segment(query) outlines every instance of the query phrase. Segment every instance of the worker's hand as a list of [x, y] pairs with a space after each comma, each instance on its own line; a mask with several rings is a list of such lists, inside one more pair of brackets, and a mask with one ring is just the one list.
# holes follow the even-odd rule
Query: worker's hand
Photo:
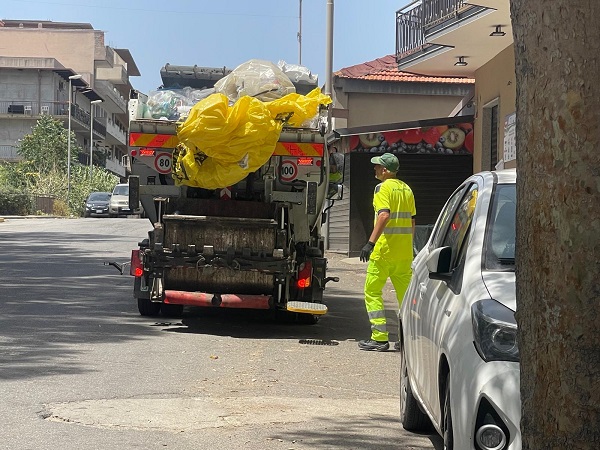
[[369, 241], [362, 249], [360, 255], [360, 261], [364, 262], [368, 262], [370, 258], [370, 256], [374, 248], [375, 244]]

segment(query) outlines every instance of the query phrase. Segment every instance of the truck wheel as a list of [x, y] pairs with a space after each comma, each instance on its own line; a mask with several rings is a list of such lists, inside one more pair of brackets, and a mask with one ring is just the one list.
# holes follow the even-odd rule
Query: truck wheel
[[297, 313], [297, 317], [296, 319], [297, 323], [307, 325], [313, 325], [317, 323], [318, 323], [320, 316], [318, 315], [301, 313]]
[[161, 307], [161, 313], [162, 315], [167, 317], [178, 318], [182, 316], [184, 305], [170, 304], [163, 303]]
[[148, 299], [138, 298], [137, 300], [139, 313], [143, 316], [148, 316], [152, 317], [157, 316], [160, 312], [162, 304], [158, 302], [152, 302]]

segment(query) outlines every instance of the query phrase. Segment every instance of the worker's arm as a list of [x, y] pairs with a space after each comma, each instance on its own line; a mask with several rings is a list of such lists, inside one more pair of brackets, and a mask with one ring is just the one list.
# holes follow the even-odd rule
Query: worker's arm
[[[389, 222], [390, 218], [390, 211], [384, 210], [377, 215], [377, 219], [372, 232], [368, 241], [375, 244], [383, 232], [387, 223]], [[413, 226], [413, 232], [414, 230], [414, 225]], [[413, 223], [414, 224], [414, 220]]]

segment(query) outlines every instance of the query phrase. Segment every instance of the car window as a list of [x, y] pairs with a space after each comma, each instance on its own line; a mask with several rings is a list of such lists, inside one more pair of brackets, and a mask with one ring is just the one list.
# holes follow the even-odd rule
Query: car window
[[452, 256], [451, 269], [455, 266], [459, 254], [473, 218], [478, 195], [478, 186], [475, 184], [471, 184], [468, 189], [457, 208], [447, 229], [442, 245], [443, 247], [448, 246], [452, 248]]
[[440, 219], [437, 224], [437, 226], [432, 232], [431, 249], [438, 248], [442, 245], [442, 240], [445, 236], [445, 232], [458, 204], [462, 198], [467, 187], [465, 186], [454, 193], [445, 206], [440, 215]]
[[485, 264], [487, 269], [514, 269], [515, 259], [516, 217], [516, 184], [506, 184], [496, 186], [494, 194], [490, 217], [490, 225], [487, 230], [486, 237]]
[[128, 185], [123, 185], [125, 186], [117, 186], [114, 188], [113, 195], [117, 195], [128, 196], [129, 194]]
[[110, 194], [106, 193], [91, 193], [89, 197], [89, 201], [108, 201], [110, 198]]

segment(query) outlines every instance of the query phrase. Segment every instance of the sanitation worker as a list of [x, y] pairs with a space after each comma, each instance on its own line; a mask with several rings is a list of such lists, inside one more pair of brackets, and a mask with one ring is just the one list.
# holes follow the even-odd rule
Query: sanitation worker
[[371, 325], [371, 337], [367, 340], [362, 340], [357, 344], [361, 350], [374, 351], [385, 351], [389, 349], [388, 334], [383, 298], [382, 294], [384, 285], [389, 277], [394, 287], [399, 306], [411, 279], [411, 265], [413, 258], [413, 240], [415, 225], [416, 208], [412, 190], [407, 184], [395, 177], [399, 167], [398, 158], [389, 152], [370, 159], [374, 165], [375, 177], [382, 182], [375, 187], [373, 201], [375, 216], [374, 228], [360, 255], [360, 260], [368, 263], [367, 272], [364, 289], [366, 308]]

